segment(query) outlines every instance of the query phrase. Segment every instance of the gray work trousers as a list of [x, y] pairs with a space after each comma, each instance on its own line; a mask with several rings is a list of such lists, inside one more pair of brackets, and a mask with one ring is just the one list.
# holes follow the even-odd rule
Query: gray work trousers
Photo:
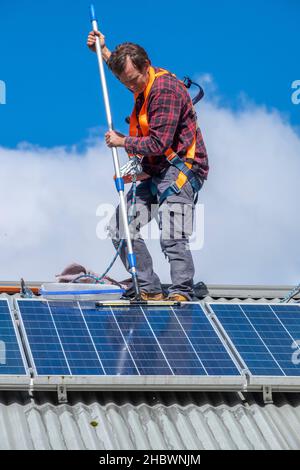
[[[176, 293], [184, 295], [191, 300], [193, 296], [194, 263], [189, 246], [189, 237], [192, 233], [193, 229], [194, 201], [194, 192], [189, 182], [184, 185], [180, 193], [171, 195], [158, 207], [158, 201], [160, 196], [177, 178], [179, 170], [174, 167], [170, 166], [158, 176], [153, 177], [138, 184], [136, 194], [136, 210], [129, 225], [133, 247], [137, 260], [137, 273], [141, 291], [149, 293], [160, 293], [162, 289], [160, 279], [153, 269], [152, 258], [140, 233], [140, 229], [154, 218], [158, 221], [159, 228], [161, 249], [170, 262], [170, 272], [172, 284], [169, 289], [169, 294]], [[108, 230], [116, 248], [124, 235], [123, 225], [118, 207], [109, 224]], [[122, 247], [120, 256], [125, 267], [128, 271], [127, 248], [125, 241]], [[130, 212], [132, 189], [127, 193], [127, 208]], [[153, 182], [157, 189], [157, 195], [153, 195]]]

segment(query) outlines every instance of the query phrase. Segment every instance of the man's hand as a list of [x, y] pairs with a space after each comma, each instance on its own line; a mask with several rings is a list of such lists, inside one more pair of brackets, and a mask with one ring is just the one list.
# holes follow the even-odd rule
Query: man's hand
[[105, 138], [107, 146], [111, 148], [112, 147], [125, 147], [125, 135], [115, 131], [109, 131], [105, 134]]
[[96, 52], [96, 46], [95, 48], [96, 41], [96, 37], [97, 35], [100, 39], [101, 48], [104, 49], [106, 46], [105, 41], [105, 37], [101, 32], [97, 31], [91, 31], [88, 36], [87, 43], [87, 45], [91, 51]]

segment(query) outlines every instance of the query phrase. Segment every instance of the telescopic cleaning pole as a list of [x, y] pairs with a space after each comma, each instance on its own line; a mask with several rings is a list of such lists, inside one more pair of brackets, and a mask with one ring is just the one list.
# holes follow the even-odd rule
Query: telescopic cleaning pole
[[[116, 178], [115, 183], [120, 199], [120, 207], [125, 233], [125, 237], [127, 242], [129, 270], [132, 276], [133, 285], [137, 301], [140, 300], [140, 293], [137, 276], [136, 263], [136, 258], [133, 252], [132, 243], [130, 235], [124, 191], [124, 181], [121, 176], [119, 159], [117, 149], [116, 147], [111, 147]], [[98, 60], [100, 76], [103, 94], [108, 127], [109, 131], [113, 130], [113, 125], [106, 80], [101, 49], [100, 38], [96, 35], [96, 51]], [[90, 12], [93, 31], [98, 33], [98, 24], [93, 3], [90, 7]]]

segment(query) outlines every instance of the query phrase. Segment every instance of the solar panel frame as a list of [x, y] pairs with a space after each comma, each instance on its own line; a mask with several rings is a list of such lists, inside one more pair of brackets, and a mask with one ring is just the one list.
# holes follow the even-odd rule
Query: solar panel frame
[[[113, 376], [105, 375], [101, 376], [81, 375], [83, 376], [69, 375], [62, 376], [60, 375], [39, 375], [36, 370], [35, 363], [27, 336], [19, 306], [20, 299], [15, 300], [20, 320], [20, 325], [34, 374], [34, 385], [36, 389], [53, 389], [62, 384], [73, 390], [82, 390], [82, 386], [88, 390], [103, 390], [107, 389], [114, 390], [204, 390], [239, 390], [244, 389], [246, 382], [245, 377], [241, 375], [231, 376], [199, 376], [187, 375], [183, 376], [179, 375], [147, 375], [125, 376], [127, 375]], [[33, 302], [39, 302], [50, 303], [46, 299], [27, 299]], [[200, 302], [192, 302], [197, 305], [205, 312]], [[75, 301], [78, 305], [85, 301]], [[57, 301], [51, 300], [50, 304]], [[214, 326], [211, 327], [215, 330]]]
[[[258, 375], [252, 374], [246, 363], [228, 334], [225, 328], [218, 318], [213, 309], [212, 306], [216, 305], [219, 306], [227, 306], [225, 307], [236, 306], [243, 307], [247, 306], [254, 307], [252, 306], [275, 307], [277, 306], [282, 307], [287, 307], [294, 306], [299, 309], [299, 316], [300, 314], [300, 305], [296, 304], [271, 303], [261, 302], [250, 303], [248, 302], [232, 302], [228, 303], [214, 302], [206, 302], [205, 305], [208, 313], [213, 321], [216, 325], [224, 339], [232, 350], [240, 364], [244, 368], [244, 372], [247, 376], [247, 389], [252, 390], [260, 390], [262, 387], [267, 386], [271, 387], [275, 391], [300, 391], [300, 376], [296, 376], [282, 375], [283, 376]], [[298, 345], [299, 352], [300, 354], [300, 345]]]
[[[10, 322], [12, 327], [12, 331], [14, 334], [17, 346], [20, 354], [20, 358], [22, 362], [21, 366], [25, 373], [12, 373], [8, 372], [4, 373], [0, 373], [0, 389], [3, 390], [14, 390], [12, 389], [23, 390], [29, 388], [30, 378], [30, 374], [26, 357], [25, 352], [23, 348], [22, 342], [15, 319], [13, 311], [12, 306], [8, 299], [0, 299], [0, 306], [6, 307], [9, 315]], [[0, 340], [1, 338], [1, 331], [0, 333]]]

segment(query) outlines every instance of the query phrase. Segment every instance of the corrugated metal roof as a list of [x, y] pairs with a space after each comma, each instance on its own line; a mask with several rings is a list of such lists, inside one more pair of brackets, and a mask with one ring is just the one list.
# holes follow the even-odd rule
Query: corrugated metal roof
[[3, 392], [0, 395], [0, 449], [46, 449], [149, 450], [256, 449], [300, 449], [300, 394], [276, 395], [274, 404], [263, 405], [260, 395], [248, 394], [244, 402], [237, 394], [206, 393], [138, 394], [132, 395], [120, 393], [119, 397], [108, 392], [99, 394], [92, 393], [70, 394], [70, 404], [58, 405], [53, 401], [55, 397], [45, 393], [40, 393], [35, 400], [29, 400], [24, 394]]
[[[42, 449], [152, 450], [252, 449], [300, 449], [300, 393], [273, 393], [274, 404], [264, 404], [262, 394], [249, 393], [183, 392], [146, 393], [136, 392], [90, 392], [68, 392], [68, 404], [57, 404], [57, 394], [50, 392], [36, 392], [33, 399], [24, 392], [0, 392], [0, 449]], [[208, 294], [201, 299], [206, 302], [278, 302], [291, 290], [292, 286], [208, 286]], [[10, 297], [2, 293], [1, 298]], [[294, 301], [299, 301], [299, 294]]]

